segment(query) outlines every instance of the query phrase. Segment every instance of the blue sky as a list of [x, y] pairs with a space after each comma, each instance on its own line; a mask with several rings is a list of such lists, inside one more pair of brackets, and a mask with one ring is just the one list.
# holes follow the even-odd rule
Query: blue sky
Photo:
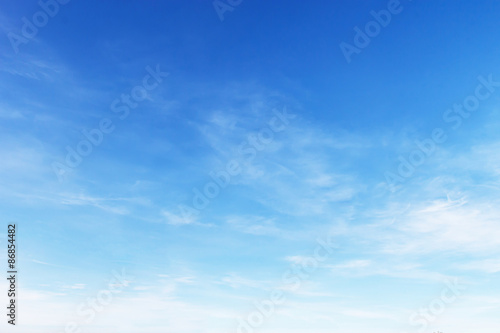
[[[44, 7], [34, 0], [0, 4], [0, 154], [0, 207], [5, 227], [0, 236], [5, 246], [7, 224], [17, 222], [19, 249], [19, 323], [23, 332], [179, 332], [319, 332], [497, 332], [499, 326], [500, 180], [500, 92], [499, 3], [466, 1], [260, 1], [223, 1], [216, 10], [213, 1], [68, 1], [47, 7], [54, 15], [38, 14]], [[366, 25], [375, 19], [371, 11], [388, 13], [395, 8], [389, 23], [370, 38], [369, 44], [346, 59], [340, 43], [356, 46], [356, 26], [366, 34]], [[271, 291], [284, 292], [285, 298], [261, 324], [245, 328], [258, 304], [267, 302]], [[318, 261], [314, 252], [327, 239], [334, 245], [326, 260]], [[45, 16], [33, 37], [23, 35], [23, 25]], [[105, 295], [113, 295], [104, 306], [88, 303]], [[1, 322], [7, 332], [18, 329]], [[305, 273], [306, 262], [316, 265]]]

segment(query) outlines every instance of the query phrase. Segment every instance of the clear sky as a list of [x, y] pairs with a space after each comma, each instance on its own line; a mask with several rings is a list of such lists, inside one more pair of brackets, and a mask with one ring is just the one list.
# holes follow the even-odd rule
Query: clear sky
[[[391, 332], [498, 333], [500, 302], [500, 158], [500, 3], [495, 1], [377, 1], [269, 1], [257, 0], [185, 1], [30, 1], [4, 1], [0, 6], [0, 213], [0, 249], [6, 249], [8, 223], [17, 224], [19, 286], [17, 327], [7, 324], [4, 312], [0, 330], [8, 332], [155, 333], [271, 332], [276, 333], [386, 333]], [[8, 303], [5, 280], [0, 285], [3, 305]], [[281, 295], [280, 301], [270, 300], [273, 292]], [[6, 250], [0, 250], [0, 259], [6, 263]]]

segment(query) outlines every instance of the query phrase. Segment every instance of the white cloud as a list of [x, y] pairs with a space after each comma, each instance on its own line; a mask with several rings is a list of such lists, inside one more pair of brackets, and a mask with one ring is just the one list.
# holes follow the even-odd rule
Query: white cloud
[[500, 272], [500, 259], [485, 259], [483, 260], [473, 261], [461, 264], [456, 265], [457, 268], [464, 270], [470, 270], [482, 272], [491, 274]]

